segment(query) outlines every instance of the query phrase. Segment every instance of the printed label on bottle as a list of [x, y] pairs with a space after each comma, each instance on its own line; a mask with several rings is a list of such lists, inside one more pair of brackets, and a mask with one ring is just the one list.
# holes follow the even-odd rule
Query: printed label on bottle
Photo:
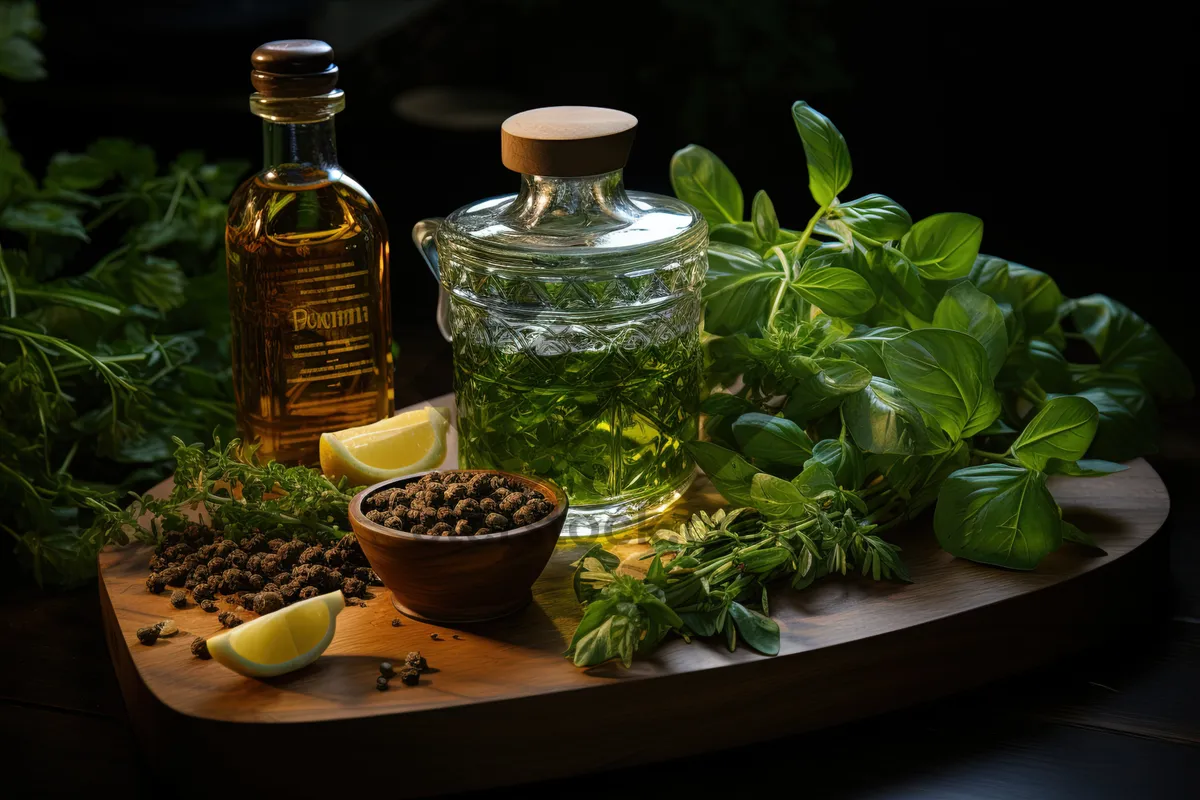
[[339, 403], [361, 401], [374, 402], [375, 390], [371, 381], [378, 367], [374, 356], [370, 299], [368, 288], [368, 271], [354, 261], [347, 260], [318, 264], [304, 263], [288, 271], [294, 276], [280, 282], [283, 296], [288, 297], [288, 304], [280, 309], [280, 328], [284, 330], [283, 343], [284, 370], [288, 387], [287, 409], [293, 412], [315, 404], [324, 404], [335, 396]]

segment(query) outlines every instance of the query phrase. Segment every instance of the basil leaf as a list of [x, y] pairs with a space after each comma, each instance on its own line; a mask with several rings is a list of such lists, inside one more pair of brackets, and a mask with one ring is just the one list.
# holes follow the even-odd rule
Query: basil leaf
[[774, 620], [750, 609], [737, 602], [733, 602], [730, 606], [730, 616], [743, 640], [752, 648], [766, 655], [778, 655], [780, 648], [780, 628]]
[[1066, 461], [1051, 457], [1043, 469], [1047, 474], [1080, 477], [1100, 477], [1126, 470], [1127, 466], [1109, 461], [1097, 459], [1086, 459], [1075, 461]]
[[1138, 386], [1110, 387], [1092, 387], [1076, 393], [1077, 397], [1085, 398], [1095, 406], [1099, 414], [1098, 427], [1088, 455], [1092, 458], [1121, 461], [1157, 452], [1159, 431], [1157, 411], [1148, 394]]
[[881, 267], [874, 270], [880, 276], [906, 309], [922, 320], [927, 321], [932, 320], [937, 303], [927, 289], [917, 269], [906, 255], [893, 247], [884, 247], [876, 258]]
[[584, 582], [582, 576], [586, 569], [585, 562], [594, 558], [606, 572], [615, 572], [620, 563], [620, 559], [615, 555], [605, 550], [603, 544], [595, 544], [571, 565], [575, 567], [573, 578], [573, 589], [578, 602], [585, 603], [593, 600], [600, 595], [602, 590], [589, 585]]
[[866, 281], [877, 298], [882, 295], [885, 288], [884, 282], [880, 276], [876, 275], [862, 246], [846, 245], [840, 242], [826, 242], [807, 255], [804, 261], [804, 270], [822, 270], [830, 268], [850, 269]]
[[876, 297], [869, 284], [861, 275], [849, 269], [839, 268], [804, 269], [792, 283], [790, 287], [811, 303], [829, 315], [845, 317], [857, 316], [868, 311], [875, 305]]
[[708, 442], [691, 441], [685, 446], [697, 464], [705, 473], [714, 486], [727, 500], [737, 505], [753, 505], [750, 491], [752, 479], [761, 472], [732, 451]]
[[690, 145], [675, 153], [670, 162], [670, 178], [675, 195], [698, 209], [710, 225], [741, 222], [743, 218], [744, 201], [742, 190], [733, 174], [720, 158], [708, 150], [697, 145]]
[[[567, 651], [567, 655], [577, 654], [580, 643], [587, 637], [601, 627], [607, 620], [611, 611], [616, 607], [617, 603], [616, 599], [602, 599], [591, 603], [586, 608]], [[595, 644], [589, 646], [594, 648]], [[590, 663], [601, 663], [598, 661]]]
[[[1064, 299], [1055, 282], [1046, 274], [1013, 262], [980, 254], [967, 277], [978, 288], [1001, 304], [1008, 304], [1023, 323], [1026, 337], [1039, 336], [1051, 329], [1058, 320], [1059, 309]], [[1009, 340], [1014, 342], [1017, 337], [1010, 334]]]
[[984, 429], [999, 416], [1001, 409], [999, 398], [987, 374], [987, 356], [981, 344], [969, 335], [957, 331], [932, 328], [912, 332], [886, 343], [883, 348], [884, 361], [893, 381], [914, 405], [934, 419], [952, 439], [966, 438]]
[[747, 553], [741, 558], [741, 568], [747, 573], [763, 575], [790, 561], [793, 557], [792, 551], [785, 547], [776, 546]]
[[833, 474], [837, 485], [844, 489], [853, 490], [859, 488], [865, 478], [865, 467], [861, 454], [858, 449], [850, 443], [834, 439], [825, 439], [814, 445], [812, 457], [803, 465], [807, 468], [816, 463], [824, 464]]
[[710, 225], [710, 242], [720, 242], [745, 247], [761, 254], [769, 249], [769, 244], [759, 238], [752, 223], [744, 221], [736, 223], [724, 223], [716, 225]]
[[1071, 302], [1071, 315], [1077, 329], [1092, 346], [1100, 360], [1102, 370], [1131, 376], [1138, 379], [1156, 397], [1168, 402], [1191, 399], [1194, 394], [1194, 385], [1188, 369], [1152, 326], [1126, 306], [1103, 295], [1092, 295]]
[[702, 412], [711, 415], [732, 415], [737, 416], [757, 410], [756, 406], [744, 398], [728, 393], [718, 392], [711, 395], [702, 401], [700, 408]]
[[908, 500], [908, 517], [913, 517], [935, 502], [941, 487], [947, 477], [958, 470], [967, 467], [970, 462], [970, 452], [965, 442], [959, 442], [945, 458], [931, 456], [917, 457], [922, 463], [916, 468], [916, 479], [909, 488], [911, 494]]
[[714, 635], [717, 631], [716, 623], [719, 612], [715, 610], [701, 611], [679, 612], [679, 616], [686, 627], [698, 636], [705, 637]]
[[753, 476], [750, 489], [751, 505], [769, 518], [782, 519], [798, 518], [804, 514], [806, 507], [812, 502], [800, 490], [790, 482], [766, 473], [759, 473]]
[[906, 210], [890, 198], [880, 194], [870, 194], [855, 200], [838, 204], [831, 209], [830, 217], [838, 220], [850, 230], [857, 238], [877, 247], [885, 242], [902, 238], [912, 226], [912, 219]]
[[1046, 340], [1035, 338], [1028, 343], [1028, 358], [1034, 369], [1038, 385], [1046, 392], [1061, 393], [1072, 393], [1074, 387], [1067, 360], [1055, 346]]
[[1060, 510], [1046, 486], [1046, 476], [1040, 472], [1008, 465], [988, 464], [961, 469], [951, 474], [941, 486], [934, 518], [934, 529], [941, 547], [953, 555], [982, 563], [1023, 570], [1034, 569], [1044, 556], [1058, 548], [1062, 541]]
[[1106, 556], [1107, 552], [1101, 548], [1092, 536], [1083, 531], [1073, 524], [1065, 521], [1062, 521], [1062, 536], [1064, 541], [1079, 544], [1097, 551]]
[[829, 493], [836, 493], [838, 487], [833, 473], [825, 464], [818, 462], [806, 467], [802, 473], [794, 478], [791, 482], [806, 498], [817, 499]]
[[833, 346], [835, 351], [846, 355], [867, 369], [875, 377], [890, 378], [883, 359], [882, 348], [885, 343], [908, 333], [907, 329], [899, 327], [877, 327], [875, 328], [860, 328], [851, 336], [840, 340]]
[[926, 218], [915, 223], [901, 241], [900, 249], [909, 259], [922, 277], [935, 280], [948, 280], [967, 276], [974, 263], [982, 240], [983, 222], [978, 218], [964, 213], [941, 213]]
[[792, 389], [783, 413], [787, 418], [801, 423], [825, 415], [837, 407], [844, 397], [866, 387], [872, 378], [869, 371], [853, 361], [846, 359], [820, 358], [816, 359], [800, 356], [794, 356], [786, 361], [785, 365], [789, 372], [800, 379]]
[[895, 384], [882, 378], [873, 378], [867, 387], [846, 397], [841, 406], [842, 418], [856, 445], [866, 452], [885, 454], [912, 455], [933, 452], [943, 448], [945, 443], [940, 433], [929, 429], [915, 406], [903, 395]]
[[849, 184], [852, 173], [852, 166], [845, 140], [832, 122], [803, 101], [797, 101], [792, 108], [792, 116], [802, 141], [808, 167], [810, 193], [821, 207], [828, 207], [840, 192]]
[[772, 265], [750, 249], [718, 242], [710, 244], [708, 255], [709, 265], [703, 295], [705, 302], [705, 327], [707, 332], [719, 336], [727, 336], [739, 333], [759, 334], [761, 322], [766, 319], [783, 273], [777, 265]]
[[980, 291], [969, 282], [963, 281], [951, 287], [943, 296], [934, 313], [933, 322], [935, 327], [952, 329], [969, 334], [981, 343], [987, 355], [988, 377], [993, 380], [1005, 362], [1009, 344], [1003, 315], [996, 303], [992, 298]]
[[773, 243], [778, 238], [780, 227], [772, 201], [764, 190], [759, 190], [754, 197], [752, 204], [751, 216], [754, 228], [758, 237], [766, 243]]
[[793, 466], [802, 466], [812, 453], [812, 441], [800, 426], [788, 419], [755, 412], [742, 414], [732, 425], [733, 433], [743, 453], [757, 459]]
[[1046, 403], [1026, 426], [1012, 446], [1012, 452], [1015, 458], [1030, 469], [1042, 470], [1051, 458], [1072, 462], [1082, 457], [1090, 446], [1097, 430], [1099, 415], [1095, 406], [1085, 398], [1064, 396], [1055, 398]]

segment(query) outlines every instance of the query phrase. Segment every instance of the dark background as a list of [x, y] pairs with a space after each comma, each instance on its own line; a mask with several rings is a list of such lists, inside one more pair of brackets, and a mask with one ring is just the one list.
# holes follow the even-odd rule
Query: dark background
[[[1052, 4], [786, 2], [782, 0], [568, 0], [267, 2], [263, 0], [94, 4], [42, 1], [48, 81], [4, 86], [5, 120], [15, 146], [36, 174], [57, 150], [80, 151], [99, 136], [126, 136], [153, 146], [163, 162], [182, 149], [203, 149], [209, 157], [261, 161], [260, 120], [249, 113], [249, 54], [264, 40], [321, 37], [335, 45], [348, 107], [338, 120], [341, 163], [376, 197], [391, 227], [395, 333], [400, 342], [398, 404], [413, 402], [450, 390], [449, 354], [434, 326], [435, 284], [407, 237], [414, 221], [514, 188], [517, 179], [499, 164], [498, 125], [510, 113], [540, 105], [587, 104], [620, 107], [641, 119], [626, 185], [667, 194], [670, 154], [693, 141], [714, 150], [734, 170], [748, 198], [767, 188], [786, 227], [801, 227], [812, 211], [803, 152], [788, 112], [793, 100], [805, 99], [834, 120], [849, 142], [856, 173], [846, 198], [882, 191], [919, 218], [940, 211], [969, 211], [985, 220], [984, 251], [1048, 271], [1069, 297], [1102, 291], [1124, 301], [1158, 327], [1196, 374], [1190, 207], [1184, 202], [1194, 159], [1173, 137], [1192, 100], [1184, 81], [1185, 21], [1168, 7], [1142, 3], [1112, 12], [1060, 9]], [[826, 732], [645, 769], [559, 782], [527, 790], [534, 796], [642, 796], [653, 787], [694, 793], [768, 790], [743, 778], [768, 776], [777, 791], [860, 797], [1171, 797], [1195, 791], [1200, 722], [1195, 689], [1200, 677], [1200, 500], [1200, 426], [1191, 406], [1168, 416], [1162, 454], [1154, 460], [1176, 504], [1170, 520], [1169, 589], [1162, 616], [1096, 650], [972, 694]], [[158, 795], [206, 785], [208, 768], [227, 756], [253, 757], [253, 745], [190, 742], [192, 771], [176, 785], [157, 784], [139, 758], [106, 653], [93, 586], [65, 594], [3, 593], [0, 632], [12, 648], [0, 662], [0, 706], [17, 743], [1, 752], [38, 791], [120, 791]], [[355, 744], [349, 759], [373, 756]], [[417, 731], [406, 753], [420, 752]]]
[[[1183, 248], [1188, 210], [1171, 202], [1192, 159], [1172, 150], [1169, 130], [1188, 104], [1180, 70], [1183, 23], [1164, 8], [1140, 7], [1121, 13], [1058, 10], [1054, 5], [808, 2], [778, 0], [614, 0], [602, 4], [554, 0], [351, 0], [291, 3], [241, 0], [147, 4], [84, 4], [54, 0], [42, 3], [49, 81], [5, 86], [9, 133], [29, 164], [38, 165], [58, 149], [82, 149], [98, 135], [123, 135], [151, 144], [163, 159], [184, 148], [261, 163], [260, 120], [248, 113], [250, 51], [275, 38], [318, 37], [334, 44], [348, 103], [338, 122], [341, 163], [376, 197], [390, 226], [397, 339], [426, 338], [433, 329], [434, 282], [407, 239], [413, 223], [478, 199], [515, 190], [516, 178], [499, 164], [498, 125], [509, 113], [540, 105], [585, 104], [615, 106], [639, 117], [638, 141], [626, 174], [630, 188], [670, 193], [667, 166], [672, 152], [694, 141], [716, 152], [734, 169], [749, 200], [759, 187], [769, 191], [785, 226], [800, 228], [811, 214], [803, 152], [788, 111], [793, 100], [805, 99], [834, 120], [848, 140], [856, 172], [846, 198], [878, 191], [895, 198], [917, 218], [941, 211], [966, 211], [985, 219], [984, 251], [1050, 272], [1069, 297], [1100, 291], [1118, 297], [1155, 324], [1197, 371]], [[439, 385], [402, 386], [414, 400], [449, 389], [447, 369], [406, 375]]]

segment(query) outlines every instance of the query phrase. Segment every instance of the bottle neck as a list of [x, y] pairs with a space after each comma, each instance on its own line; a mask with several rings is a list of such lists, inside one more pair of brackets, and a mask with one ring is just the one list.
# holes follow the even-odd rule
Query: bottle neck
[[332, 116], [324, 120], [300, 123], [264, 121], [263, 128], [264, 156], [264, 168], [269, 171], [292, 171], [298, 167], [308, 174], [315, 170], [326, 174], [339, 169], [336, 148], [335, 124]]
[[519, 192], [505, 213], [509, 223], [515, 227], [539, 230], [546, 233], [575, 233], [584, 228], [593, 231], [605, 228], [618, 228], [627, 226], [637, 218], [638, 210], [625, 191], [622, 169], [603, 174], [579, 177], [554, 177], [523, 174]]

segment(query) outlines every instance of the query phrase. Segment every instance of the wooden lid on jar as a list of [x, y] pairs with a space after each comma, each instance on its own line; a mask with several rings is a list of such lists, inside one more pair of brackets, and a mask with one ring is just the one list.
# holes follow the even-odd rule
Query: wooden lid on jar
[[556, 177], [575, 177], [607, 173], [623, 168], [626, 164], [637, 126], [637, 118], [627, 113], [613, 109], [579, 106], [556, 106], [525, 111], [508, 118], [501, 127], [501, 151], [503, 164], [509, 169], [520, 173]]
[[251, 56], [252, 70], [251, 81], [257, 92], [268, 97], [309, 97], [327, 94], [335, 90], [338, 78], [338, 67], [333, 63], [334, 49], [324, 41], [309, 39], [289, 39], [269, 42], [258, 47]]

